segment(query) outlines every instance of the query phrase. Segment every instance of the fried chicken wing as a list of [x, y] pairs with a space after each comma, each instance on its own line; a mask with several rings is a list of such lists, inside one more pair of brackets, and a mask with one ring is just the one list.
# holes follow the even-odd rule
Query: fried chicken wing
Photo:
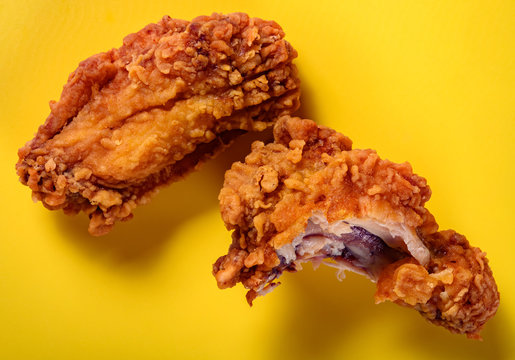
[[179, 179], [215, 154], [244, 131], [260, 131], [268, 127], [276, 116], [293, 112], [299, 107], [299, 82], [293, 60], [298, 54], [284, 38], [284, 32], [275, 22], [249, 18], [245, 13], [199, 17], [190, 22], [166, 17], [125, 38], [122, 47], [88, 58], [71, 74], [58, 102], [50, 102], [51, 113], [32, 140], [19, 150], [19, 160], [16, 166], [21, 182], [32, 189], [34, 199], [41, 201], [48, 209], [62, 209], [67, 213], [87, 212], [90, 217], [89, 232], [94, 235], [107, 234], [116, 220], [128, 220], [137, 205], [146, 203], [159, 187]]
[[465, 237], [451, 230], [439, 231], [434, 218], [424, 206], [432, 194], [425, 179], [413, 173], [409, 163], [398, 164], [380, 159], [374, 150], [351, 149], [351, 141], [346, 137], [324, 126], [318, 126], [312, 121], [284, 116], [274, 125], [274, 143], [255, 142], [244, 163], [235, 163], [225, 176], [225, 182], [219, 196], [222, 217], [228, 229], [232, 230], [232, 242], [228, 254], [219, 258], [213, 266], [213, 273], [220, 288], [231, 287], [240, 282], [248, 289], [247, 298], [250, 305], [257, 295], [263, 295], [279, 284], [275, 280], [285, 271], [298, 271], [300, 262], [309, 261], [319, 263], [323, 261], [341, 271], [349, 270], [365, 275], [378, 284], [375, 299], [377, 303], [387, 300], [418, 310], [425, 318], [454, 332], [477, 338], [485, 322], [495, 314], [499, 303], [499, 294], [484, 252], [477, 248], [471, 247]]

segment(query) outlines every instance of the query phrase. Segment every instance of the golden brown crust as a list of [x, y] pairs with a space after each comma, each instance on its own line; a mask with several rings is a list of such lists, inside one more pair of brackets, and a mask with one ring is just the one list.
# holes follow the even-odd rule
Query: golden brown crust
[[391, 265], [382, 273], [377, 285], [376, 302], [388, 300], [404, 305], [414, 307], [426, 318], [433, 323], [444, 326], [453, 332], [466, 334], [472, 338], [479, 338], [479, 332], [487, 321], [494, 315], [499, 304], [499, 296], [493, 275], [485, 255], [479, 248], [471, 247], [465, 237], [451, 230], [447, 230], [428, 235], [424, 237], [432, 252], [431, 263], [425, 268], [410, 259], [400, 261]]
[[97, 235], [108, 232], [116, 220], [129, 219], [135, 206], [147, 202], [157, 188], [180, 178], [217, 152], [243, 131], [260, 131], [270, 125], [270, 121], [278, 115], [295, 111], [298, 107], [299, 85], [296, 68], [291, 62], [298, 54], [284, 38], [284, 32], [275, 22], [249, 18], [245, 13], [196, 17], [192, 22], [165, 17], [160, 21], [126, 37], [121, 48], [93, 56], [82, 62], [70, 76], [59, 101], [51, 103], [51, 113], [34, 138], [19, 150], [19, 161], [16, 168], [22, 182], [32, 189], [33, 197], [51, 209], [63, 209], [67, 212], [85, 211], [91, 216], [90, 233]]
[[[433, 217], [423, 205], [432, 195], [425, 179], [413, 173], [409, 163], [397, 164], [379, 158], [374, 150], [351, 150], [351, 141], [335, 131], [306, 120], [284, 116], [277, 121], [274, 130], [275, 141], [267, 145], [257, 141], [243, 163], [235, 163], [225, 176], [225, 184], [219, 195], [222, 217], [228, 229], [234, 230], [229, 254], [218, 259], [213, 268], [219, 287], [226, 288], [240, 282], [249, 290], [247, 298], [250, 302], [284, 270], [296, 271], [281, 262], [275, 251], [304, 232], [309, 217], [315, 212], [320, 213], [330, 222], [342, 219], [367, 217], [382, 223], [401, 223], [416, 229], [419, 237], [430, 252], [429, 264], [422, 266], [411, 255], [387, 267], [380, 275], [376, 297], [377, 302], [389, 300], [417, 309], [426, 318], [453, 331], [476, 337], [486, 321], [495, 314], [499, 301], [499, 295], [484, 253], [470, 246], [464, 237], [452, 231], [437, 232], [438, 226]], [[233, 254], [237, 254], [238, 261], [233, 260]]]
[[[219, 196], [222, 217], [228, 229], [234, 230], [232, 248], [242, 249], [247, 252], [247, 256], [252, 257], [263, 247], [272, 259], [261, 258], [253, 267], [241, 267], [240, 281], [250, 290], [264, 285], [278, 261], [274, 250], [290, 242], [304, 230], [308, 219], [314, 211], [321, 211], [330, 222], [347, 217], [351, 214], [356, 217], [375, 216], [382, 220], [402, 221], [413, 226], [421, 226], [428, 212], [423, 205], [429, 199], [430, 190], [423, 178], [413, 174], [409, 163], [395, 164], [387, 160], [381, 160], [373, 150], [351, 150], [351, 141], [346, 137], [324, 126], [317, 126], [313, 121], [285, 116], [279, 119], [274, 128], [274, 142], [265, 146], [262, 142], [255, 142], [252, 146], [252, 151], [246, 158], [244, 163], [235, 163], [225, 176], [225, 182]], [[219, 282], [219, 286], [226, 287], [225, 282]], [[215, 274], [221, 269], [215, 266]]]

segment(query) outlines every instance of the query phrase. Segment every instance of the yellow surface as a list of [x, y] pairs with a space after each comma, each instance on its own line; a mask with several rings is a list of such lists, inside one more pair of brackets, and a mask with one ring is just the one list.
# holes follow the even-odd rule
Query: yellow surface
[[[515, 324], [514, 235], [515, 171], [515, 1], [255, 1], [37, 1], [1, 0], [0, 5], [0, 95], [2, 189], [0, 257], [0, 359], [358, 359], [370, 358], [415, 359], [515, 359]], [[443, 228], [454, 228], [487, 252], [501, 292], [501, 307], [483, 331], [484, 342], [472, 341], [426, 323], [416, 312], [390, 304], [373, 305], [374, 285], [352, 273], [340, 284], [331, 269], [307, 267], [302, 273], [284, 275], [280, 287], [248, 308], [242, 287], [219, 291], [211, 274], [211, 263], [225, 252], [231, 240], [220, 219], [216, 199], [225, 169], [247, 152], [249, 139], [244, 139], [231, 152], [205, 166], [202, 171], [162, 191], [150, 205], [139, 208], [133, 221], [117, 225], [111, 234], [100, 239], [88, 236], [85, 216], [69, 217], [32, 203], [29, 189], [19, 184], [14, 169], [17, 148], [29, 140], [48, 114], [48, 100], [57, 99], [69, 73], [87, 56], [121, 45], [122, 37], [165, 15], [187, 19], [213, 12], [245, 11], [256, 17], [274, 19], [284, 27], [288, 39], [299, 52], [298, 65], [303, 83], [302, 113], [351, 136], [356, 147], [371, 147], [393, 161], [410, 161], [416, 172], [428, 178], [434, 194], [428, 205]]]

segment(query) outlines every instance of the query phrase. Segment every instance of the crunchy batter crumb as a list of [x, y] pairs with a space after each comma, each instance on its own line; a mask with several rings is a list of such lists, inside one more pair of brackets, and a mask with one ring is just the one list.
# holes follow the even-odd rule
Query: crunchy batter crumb
[[[228, 254], [219, 258], [213, 266], [213, 272], [220, 288], [230, 287], [240, 282], [249, 290], [247, 297], [249, 304], [257, 296], [274, 287], [274, 280], [284, 271], [296, 271], [296, 261], [289, 258], [304, 260], [297, 250], [314, 214], [327, 220], [327, 224], [334, 224], [341, 220], [354, 219], [355, 224], [377, 223], [392, 227], [398, 223], [405, 233], [414, 237], [415, 244], [402, 243], [396, 247], [395, 254], [403, 253], [401, 260], [396, 254], [378, 276], [376, 302], [388, 300], [416, 309], [427, 319], [452, 331], [476, 338], [486, 321], [494, 315], [499, 303], [499, 294], [485, 255], [481, 250], [470, 246], [465, 237], [451, 230], [439, 232], [434, 218], [424, 206], [432, 194], [425, 179], [413, 173], [409, 163], [397, 164], [381, 159], [374, 150], [351, 150], [351, 141], [346, 137], [324, 126], [317, 126], [313, 121], [283, 116], [275, 123], [273, 143], [255, 142], [244, 163], [235, 163], [225, 176], [225, 182], [219, 196], [222, 217], [233, 238]], [[319, 259], [321, 253], [343, 263], [349, 259], [356, 262], [351, 253], [334, 254], [339, 250], [326, 244], [338, 244], [338, 233], [331, 233], [312, 259]], [[356, 245], [359, 256], [380, 256], [377, 252], [385, 246], [383, 242], [366, 231], [356, 230], [359, 236], [369, 236], [368, 244]], [[316, 248], [316, 241], [308, 236], [310, 247], [302, 248], [302, 252]], [[324, 235], [319, 229], [312, 232], [317, 240]], [[291, 248], [290, 253], [282, 249]]]
[[62, 209], [67, 213], [87, 212], [91, 219], [89, 230], [94, 236], [108, 232], [116, 221], [129, 219], [137, 205], [146, 203], [159, 187], [179, 179], [219, 151], [235, 137], [246, 131], [260, 131], [268, 127], [276, 116], [293, 112], [299, 107], [299, 80], [292, 61], [298, 54], [284, 38], [284, 31], [274, 22], [253, 18], [241, 13], [225, 15], [200, 16], [190, 22], [165, 16], [162, 20], [126, 37], [122, 47], [88, 58], [71, 74], [58, 102], [50, 102], [51, 113], [34, 138], [19, 150], [19, 160], [16, 166], [21, 182], [32, 189], [34, 199], [41, 201], [48, 209]]

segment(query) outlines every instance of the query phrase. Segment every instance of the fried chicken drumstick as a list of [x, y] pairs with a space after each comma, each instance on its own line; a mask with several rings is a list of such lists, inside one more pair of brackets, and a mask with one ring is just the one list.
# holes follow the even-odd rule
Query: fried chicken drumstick
[[456, 333], [463, 333], [473, 338], [479, 338], [479, 332], [487, 320], [495, 314], [499, 303], [499, 294], [485, 255], [479, 248], [471, 247], [465, 237], [452, 230], [439, 231], [434, 218], [423, 205], [432, 195], [425, 179], [413, 173], [409, 163], [397, 164], [379, 158], [374, 150], [351, 150], [351, 141], [346, 137], [324, 126], [317, 126], [313, 121], [283, 116], [274, 127], [274, 142], [266, 145], [256, 141], [244, 163], [236, 162], [226, 174], [224, 186], [219, 195], [222, 217], [228, 229], [233, 230], [232, 241], [228, 254], [219, 258], [213, 266], [213, 272], [220, 288], [231, 287], [240, 282], [248, 289], [247, 300], [251, 304], [255, 297], [266, 293], [279, 284], [275, 280], [285, 271], [297, 271], [300, 263], [307, 261], [318, 263], [328, 259], [329, 264], [342, 270], [350, 270], [364, 275], [377, 283], [376, 304], [388, 300], [417, 310], [427, 319]]
[[298, 54], [284, 38], [283, 30], [274, 22], [248, 18], [244, 13], [198, 17], [190, 22], [166, 17], [125, 38], [122, 47], [89, 57], [71, 74], [58, 102], [50, 102], [51, 113], [32, 140], [19, 150], [19, 160], [16, 166], [21, 182], [32, 189], [34, 199], [40, 201], [49, 209], [62, 209], [67, 213], [87, 212], [90, 217], [89, 232], [94, 235], [106, 234], [116, 221], [130, 219], [135, 206], [146, 203], [159, 187], [177, 180], [215, 154], [237, 136], [247, 131], [260, 131], [272, 124], [270, 120], [281, 114], [288, 114], [298, 109], [299, 81], [292, 61]]

